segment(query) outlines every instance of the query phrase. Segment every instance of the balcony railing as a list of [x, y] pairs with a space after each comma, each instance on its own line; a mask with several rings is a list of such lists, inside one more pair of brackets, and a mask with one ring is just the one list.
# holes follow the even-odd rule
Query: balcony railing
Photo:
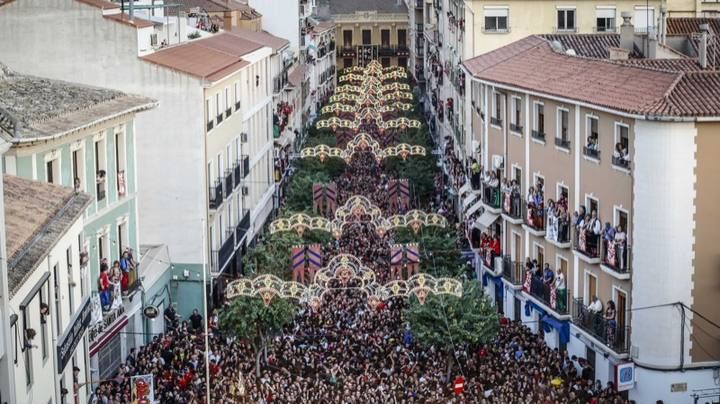
[[236, 160], [233, 168], [233, 172], [234, 182], [233, 186], [236, 187], [240, 184], [242, 177], [241, 178], [242, 173], [241, 160]]
[[501, 192], [499, 186], [493, 187], [487, 185], [483, 187], [483, 202], [491, 208], [500, 209], [501, 205]]
[[415, 8], [418, 9], [422, 9], [424, 5], [424, 0], [416, 0], [415, 3]]
[[562, 148], [570, 150], [570, 141], [567, 139], [560, 138], [556, 137], [555, 140], [555, 145]]
[[630, 327], [617, 324], [616, 319], [606, 319], [603, 314], [591, 311], [583, 303], [582, 299], [577, 298], [573, 300], [572, 318], [575, 325], [584, 330], [617, 353], [625, 353], [629, 352], [630, 344]]
[[233, 177], [233, 170], [231, 169], [227, 169], [225, 173], [224, 185], [225, 197], [225, 198], [229, 198], [234, 188]]
[[596, 159], [600, 159], [600, 150], [594, 148], [590, 148], [586, 146], [584, 147], [583, 148], [583, 154], [588, 157], [590, 157]]
[[236, 245], [240, 244], [245, 236], [249, 230], [250, 224], [250, 214], [249, 210], [243, 210], [243, 217], [238, 223], [235, 229], [235, 243]]
[[594, 234], [594, 232], [584, 229], [576, 230], [573, 233], [573, 249], [590, 259], [600, 259], [600, 254], [601, 236]]
[[516, 193], [506, 192], [503, 195], [503, 213], [515, 219], [521, 219], [523, 215], [522, 214], [522, 199], [520, 195]]
[[210, 209], [216, 209], [222, 204], [223, 198], [223, 192], [222, 179], [218, 178], [215, 182], [215, 184], [209, 188], [209, 204]]
[[216, 120], [218, 125], [223, 121], [223, 114], [221, 113], [216, 116]]
[[356, 56], [357, 51], [356, 48], [349, 45], [343, 46], [345, 47], [340, 48], [339, 52], [341, 57], [352, 57]]
[[534, 203], [530, 203], [524, 199], [522, 206], [523, 206], [523, 216], [524, 224], [534, 231], [539, 232], [545, 232], [545, 216], [544, 203], [541, 203], [539, 206]]
[[619, 167], [630, 170], [630, 161], [621, 157], [619, 157], [613, 156], [612, 160], [612, 164], [615, 166]]
[[248, 155], [243, 155], [242, 157], [241, 155], [242, 171], [242, 177], [243, 179], [247, 177], [249, 175], [250, 171], [250, 159]]
[[631, 246], [628, 246], [625, 242], [621, 242], [602, 240], [602, 259], [601, 264], [620, 274], [629, 274], [630, 268]]
[[512, 123], [510, 125], [510, 130], [517, 133], [522, 133], [523, 131], [523, 126]]
[[[548, 217], [546, 227], [546, 238], [551, 241], [561, 244], [566, 244], [570, 243], [570, 231], [571, 225], [570, 220], [566, 219], [561, 219], [556, 216], [554, 218]], [[567, 245], [562, 247], [566, 248], [570, 246]]]
[[230, 117], [232, 114], [232, 108], [230, 107], [226, 109], [225, 113], [225, 117], [226, 119]]
[[545, 142], [546, 135], [545, 133], [541, 131], [533, 130], [531, 133], [531, 137], [537, 140], [539, 140], [543, 142]]
[[503, 272], [502, 276], [514, 285], [516, 286], [520, 286], [523, 284], [525, 275], [524, 266], [523, 262], [513, 261], [511, 260], [510, 256], [505, 256], [503, 259]]
[[206, 129], [208, 132], [214, 128], [214, 121], [210, 120], [212, 121], [207, 122]]
[[212, 268], [216, 273], [222, 270], [226, 265], [232, 256], [235, 249], [234, 229], [229, 229], [226, 233], [225, 239], [219, 250], [217, 250], [217, 259], [216, 266]]
[[564, 315], [569, 313], [568, 301], [568, 297], [570, 294], [570, 290], [566, 289], [561, 290], [556, 288], [553, 283], [548, 284], [544, 282], [542, 277], [535, 276], [531, 276], [530, 290], [530, 294], [539, 300], [559, 314]]
[[491, 117], [490, 120], [490, 122], [492, 125], [501, 126], [503, 121], [500, 119], [495, 117]]

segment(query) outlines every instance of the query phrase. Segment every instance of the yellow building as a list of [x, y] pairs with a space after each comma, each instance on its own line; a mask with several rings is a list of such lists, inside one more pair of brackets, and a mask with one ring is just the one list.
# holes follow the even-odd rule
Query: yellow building
[[390, 0], [357, 1], [351, 0], [329, 0], [329, 11], [336, 25], [337, 51], [338, 64], [340, 68], [366, 64], [372, 60], [377, 60], [384, 66], [406, 66], [411, 53], [409, 48], [411, 31], [408, 23], [409, 19], [408, 10], [404, 3]]
[[577, 2], [561, 1], [486, 1], [477, 0], [465, 3], [465, 26], [468, 33], [465, 45], [465, 58], [485, 53], [534, 34], [619, 32], [619, 27], [622, 22], [621, 14], [626, 11], [631, 14], [636, 31], [644, 32], [651, 28], [660, 33], [661, 1], [640, 2], [632, 0], [603, 1], [599, 0]]

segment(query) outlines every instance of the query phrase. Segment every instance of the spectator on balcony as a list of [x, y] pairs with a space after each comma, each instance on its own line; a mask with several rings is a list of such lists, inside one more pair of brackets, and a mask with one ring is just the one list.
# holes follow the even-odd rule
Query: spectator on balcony
[[596, 314], [602, 313], [603, 310], [602, 303], [598, 298], [597, 296], [593, 295], [592, 298], [591, 303], [588, 307], [588, 309], [591, 313]]
[[543, 276], [543, 282], [549, 289], [549, 286], [553, 284], [555, 276], [555, 275], [552, 269], [550, 268], [549, 263], [545, 263], [544, 265]]
[[557, 296], [557, 307], [559, 312], [565, 312], [566, 308], [567, 294], [565, 274], [562, 268], [557, 271], [557, 275], [555, 279], [555, 285]]
[[621, 268], [625, 268], [626, 263], [625, 261], [626, 257], [625, 255], [627, 243], [627, 236], [621, 225], [616, 226], [614, 239], [616, 247], [616, 253], [619, 258], [619, 263]]
[[590, 152], [591, 153], [595, 152], [599, 149], [598, 148], [597, 138], [590, 136], [588, 136], [587, 141], [587, 148]]
[[82, 188], [80, 180], [78, 177], [75, 177], [73, 183], [73, 187], [75, 192], [78, 193], [82, 191]]
[[622, 143], [618, 142], [619, 143], [616, 143], [615, 149], [613, 153], [613, 158], [623, 165], [627, 165], [629, 162], [629, 156], [628, 149], [624, 147]]
[[480, 189], [480, 184], [481, 172], [482, 168], [475, 158], [473, 158], [470, 166], [471, 176], [471, 183], [472, 189], [476, 190]]
[[557, 220], [558, 226], [557, 242], [565, 243], [569, 241], [570, 217], [568, 213], [567, 208], [557, 203]]
[[552, 199], [548, 199], [548, 204], [546, 216], [547, 218], [547, 224], [546, 235], [549, 240], [553, 241], [557, 241], [558, 231], [558, 211], [555, 203]]
[[604, 316], [605, 321], [607, 325], [607, 339], [608, 343], [612, 346], [614, 342], [615, 338], [615, 330], [617, 325], [616, 320], [616, 309], [614, 301], [608, 300], [605, 311]]
[[107, 258], [102, 258], [100, 266], [100, 272], [98, 280], [98, 292], [100, 297], [101, 303], [103, 310], [109, 310], [110, 305], [111, 301], [110, 296], [110, 280], [108, 272]]
[[603, 242], [606, 243], [613, 241], [615, 236], [615, 230], [611, 225], [609, 222], [606, 222], [604, 228], [602, 232]]
[[530, 226], [536, 229], [543, 229], [544, 227], [543, 219], [544, 215], [544, 209], [543, 196], [541, 188], [530, 187], [528, 191], [527, 206], [527, 221]]

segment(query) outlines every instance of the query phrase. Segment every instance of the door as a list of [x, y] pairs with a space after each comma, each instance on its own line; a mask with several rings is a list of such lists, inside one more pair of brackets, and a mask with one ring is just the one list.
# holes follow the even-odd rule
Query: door
[[513, 233], [513, 261], [522, 263], [523, 262], [522, 255], [522, 244], [521, 237], [518, 233]]
[[616, 333], [618, 340], [617, 339], [618, 346], [623, 347], [625, 343], [624, 339], [625, 337], [626, 316], [627, 304], [627, 296], [625, 293], [618, 290], [616, 298], [616, 313], [617, 331]]
[[497, 310], [498, 313], [504, 313], [504, 309], [503, 288], [503, 284], [500, 282], [495, 282], [495, 298]]
[[352, 30], [344, 30], [343, 33], [343, 43], [346, 48], [352, 47], [352, 40], [353, 34]]
[[592, 297], [597, 295], [597, 279], [596, 277], [592, 275], [588, 275], [587, 279], [588, 281], [588, 285], [587, 287], [588, 293], [585, 299], [588, 304], [592, 301]]
[[521, 321], [521, 301], [516, 296], [514, 299], [514, 320], [517, 321]]
[[389, 47], [390, 45], [390, 32], [388, 29], [385, 29], [381, 30], [381, 45], [384, 47]]
[[400, 29], [397, 31], [398, 39], [398, 46], [402, 47], [407, 46], [407, 31], [404, 29]]
[[542, 268], [544, 267], [544, 251], [543, 247], [539, 246], [536, 246], [536, 258], [538, 262], [539, 267]]
[[363, 45], [370, 45], [371, 43], [371, 30], [362, 30], [362, 41]]

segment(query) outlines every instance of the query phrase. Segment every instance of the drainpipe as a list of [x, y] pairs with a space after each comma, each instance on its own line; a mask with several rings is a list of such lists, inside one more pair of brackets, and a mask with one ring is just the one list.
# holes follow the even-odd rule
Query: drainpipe
[[[134, 0], [129, 0], [129, 6], [128, 21], [132, 21], [133, 20], [134, 12]], [[121, 11], [122, 13], [122, 10]]]

